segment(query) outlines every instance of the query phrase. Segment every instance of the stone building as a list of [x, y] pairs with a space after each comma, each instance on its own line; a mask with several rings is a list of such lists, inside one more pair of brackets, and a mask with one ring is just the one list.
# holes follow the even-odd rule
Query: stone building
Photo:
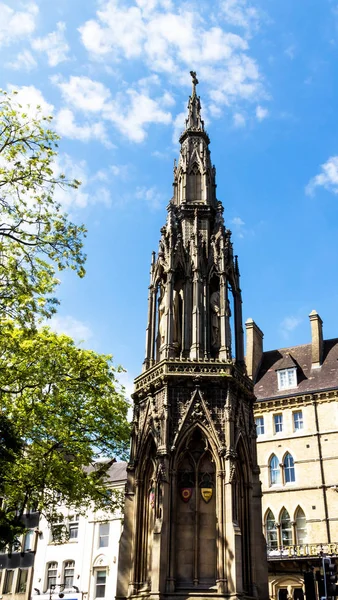
[[264, 599], [268, 597], [266, 555], [261, 525], [261, 490], [256, 455], [256, 434], [253, 413], [253, 384], [245, 372], [238, 258], [233, 253], [230, 231], [224, 225], [222, 204], [216, 198], [215, 169], [210, 160], [209, 141], [200, 112], [200, 100], [196, 93], [196, 74], [192, 73], [193, 83], [185, 129], [180, 138], [180, 157], [174, 168], [173, 197], [169, 203], [166, 223], [162, 229], [158, 253], [152, 256], [145, 358], [143, 372], [135, 381], [133, 426], [127, 484], [124, 527], [120, 547], [117, 598], [193, 598], [257, 597]]
[[[321, 551], [335, 560], [338, 550], [338, 339], [323, 340], [322, 320], [316, 311], [310, 313], [311, 343], [267, 352], [263, 352], [263, 334], [251, 319], [246, 322], [247, 336], [247, 371], [255, 383], [255, 417], [257, 432], [257, 449], [263, 492], [263, 527], [267, 542], [268, 554], [270, 596], [276, 600], [302, 600], [304, 589], [304, 573], [318, 570], [321, 566]], [[324, 594], [319, 589], [319, 596]]]

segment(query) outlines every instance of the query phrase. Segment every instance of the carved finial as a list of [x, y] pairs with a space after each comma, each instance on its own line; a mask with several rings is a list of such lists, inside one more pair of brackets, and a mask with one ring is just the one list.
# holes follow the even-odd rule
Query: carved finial
[[196, 94], [196, 86], [199, 82], [197, 78], [196, 73], [195, 71], [190, 71], [190, 74], [192, 78], [192, 95], [195, 96]]

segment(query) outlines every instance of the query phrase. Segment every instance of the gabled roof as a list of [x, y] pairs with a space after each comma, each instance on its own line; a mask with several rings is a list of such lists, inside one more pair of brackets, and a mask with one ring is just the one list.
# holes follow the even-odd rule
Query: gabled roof
[[[321, 367], [312, 369], [312, 349], [311, 344], [307, 344], [264, 352], [262, 362], [256, 378], [255, 389], [255, 394], [258, 400], [270, 399], [275, 397], [288, 396], [298, 394], [309, 393], [320, 390], [338, 389], [338, 338], [324, 341], [323, 358]], [[276, 371], [282, 368], [288, 368], [297, 365], [297, 375], [298, 387], [291, 390], [278, 390], [277, 374]], [[285, 358], [289, 355], [288, 359]]]
[[289, 352], [286, 352], [280, 361], [279, 360], [276, 366], [275, 367], [275, 371], [279, 370], [292, 368], [297, 367], [296, 363]]

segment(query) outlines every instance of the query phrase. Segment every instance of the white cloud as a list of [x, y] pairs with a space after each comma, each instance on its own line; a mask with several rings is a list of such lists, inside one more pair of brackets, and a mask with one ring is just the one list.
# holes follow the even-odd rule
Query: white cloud
[[46, 116], [51, 115], [54, 110], [54, 106], [46, 101], [42, 93], [39, 89], [32, 85], [28, 86], [16, 86], [12, 84], [8, 84], [8, 90], [12, 92], [15, 91], [16, 93], [15, 99], [17, 104], [21, 104], [25, 110], [31, 117], [36, 116], [38, 109], [37, 107], [40, 107], [41, 113]]
[[59, 176], [61, 173], [65, 174], [67, 180], [70, 181], [75, 179], [81, 182], [80, 188], [76, 189], [64, 187], [56, 187], [54, 195], [57, 202], [60, 203], [65, 210], [74, 212], [85, 208], [90, 205], [102, 204], [107, 207], [111, 207], [111, 198], [110, 191], [104, 186], [97, 188], [97, 174], [90, 175], [87, 164], [84, 160], [77, 162], [70, 156], [66, 154], [57, 155], [54, 165], [54, 170], [55, 176]]
[[258, 105], [256, 108], [256, 117], [258, 121], [261, 121], [268, 117], [269, 112], [268, 109]]
[[245, 127], [246, 123], [246, 120], [244, 116], [240, 113], [235, 113], [233, 116], [233, 118], [234, 126], [238, 128]]
[[289, 47], [284, 50], [284, 54], [291, 60], [293, 60], [295, 56], [295, 47], [294, 45], [290, 45]]
[[51, 78], [52, 82], [60, 88], [64, 100], [79, 110], [91, 112], [97, 112], [102, 111], [107, 101], [110, 97], [110, 90], [103, 84], [101, 82], [95, 81], [85, 76], [71, 76], [68, 82], [62, 80], [56, 76]]
[[23, 69], [29, 71], [37, 67], [37, 63], [33, 56], [29, 50], [24, 50], [18, 54], [15, 60], [6, 64], [7, 67], [15, 70], [19, 70]]
[[81, 342], [85, 342], [86, 343], [93, 338], [93, 333], [89, 326], [82, 322], [71, 316], [65, 316], [55, 315], [45, 323], [48, 326], [55, 332], [59, 334], [64, 334], [74, 339], [75, 343], [78, 344]]
[[286, 339], [292, 331], [297, 328], [302, 321], [302, 319], [298, 317], [294, 316], [288, 316], [284, 318], [280, 324], [280, 329], [282, 334]]
[[[218, 26], [207, 27], [199, 11], [194, 9], [189, 5], [183, 5], [175, 12], [169, 3], [165, 3], [164, 13], [158, 10], [159, 3], [154, 0], [139, 0], [134, 4], [127, 6], [117, 0], [102, 0], [96, 19], [88, 21], [80, 27], [81, 40], [93, 59], [106, 59], [115, 61], [137, 59], [143, 60], [148, 68], [157, 74], [165, 73], [175, 78], [179, 84], [186, 84], [186, 77], [182, 74], [198, 65], [199, 74], [208, 87], [213, 106], [213, 114], [217, 113], [217, 107], [231, 104], [240, 100], [255, 101], [264, 96], [263, 81], [256, 62], [249, 54], [248, 41], [241, 36], [225, 30]], [[227, 20], [241, 21], [244, 27], [244, 20], [256, 20], [256, 13], [242, 0], [224, 2], [224, 10], [228, 15]]]
[[64, 108], [57, 113], [53, 124], [56, 130], [61, 137], [66, 137], [79, 140], [85, 142], [95, 139], [101, 142], [107, 147], [111, 147], [104, 124], [103, 122], [86, 123], [76, 124], [73, 112], [69, 109]]
[[146, 95], [130, 88], [125, 95], [117, 95], [113, 101], [106, 105], [104, 112], [105, 118], [109, 120], [125, 135], [131, 140], [137, 142], [142, 142], [146, 136], [145, 125], [152, 123], [157, 123], [168, 124], [172, 121], [171, 113], [162, 109], [161, 104], [161, 99], [153, 99]]
[[32, 40], [32, 46], [34, 50], [46, 53], [48, 58], [49, 65], [53, 67], [68, 59], [69, 46], [65, 38], [64, 34], [66, 27], [65, 23], [61, 22], [57, 22], [56, 31], [50, 33], [45, 37]]
[[335, 194], [338, 194], [338, 156], [331, 156], [327, 162], [321, 165], [321, 173], [320, 173], [310, 180], [305, 190], [308, 195], [313, 195], [317, 187], [323, 187], [327, 190]]
[[177, 144], [177, 142], [185, 127], [185, 121], [187, 117], [187, 115], [186, 111], [178, 114], [175, 118], [173, 122], [173, 135], [172, 139], [173, 143]]
[[236, 226], [240, 227], [245, 225], [245, 222], [239, 217], [234, 217], [230, 222]]
[[0, 2], [0, 46], [9, 44], [21, 38], [25, 39], [35, 30], [36, 24], [36, 18], [39, 11], [37, 4], [34, 2], [30, 2], [25, 5], [25, 10], [20, 11], [16, 11], [7, 4]]
[[144, 202], [153, 210], [157, 210], [163, 208], [163, 195], [157, 190], [155, 186], [150, 188], [142, 187], [137, 188], [135, 195], [136, 198]]
[[246, 0], [224, 0], [221, 4], [221, 12], [228, 23], [237, 27], [239, 27], [249, 31], [258, 29], [261, 20], [263, 15], [258, 10], [258, 9], [249, 4]]

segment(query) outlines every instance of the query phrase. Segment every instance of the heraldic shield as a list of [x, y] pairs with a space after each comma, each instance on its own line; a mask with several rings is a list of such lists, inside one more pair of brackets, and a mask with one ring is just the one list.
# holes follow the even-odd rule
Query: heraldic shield
[[193, 488], [181, 488], [180, 491], [181, 498], [184, 502], [188, 502], [192, 496]]
[[213, 488], [201, 488], [201, 495], [204, 501], [207, 503], [211, 500], [213, 493]]

